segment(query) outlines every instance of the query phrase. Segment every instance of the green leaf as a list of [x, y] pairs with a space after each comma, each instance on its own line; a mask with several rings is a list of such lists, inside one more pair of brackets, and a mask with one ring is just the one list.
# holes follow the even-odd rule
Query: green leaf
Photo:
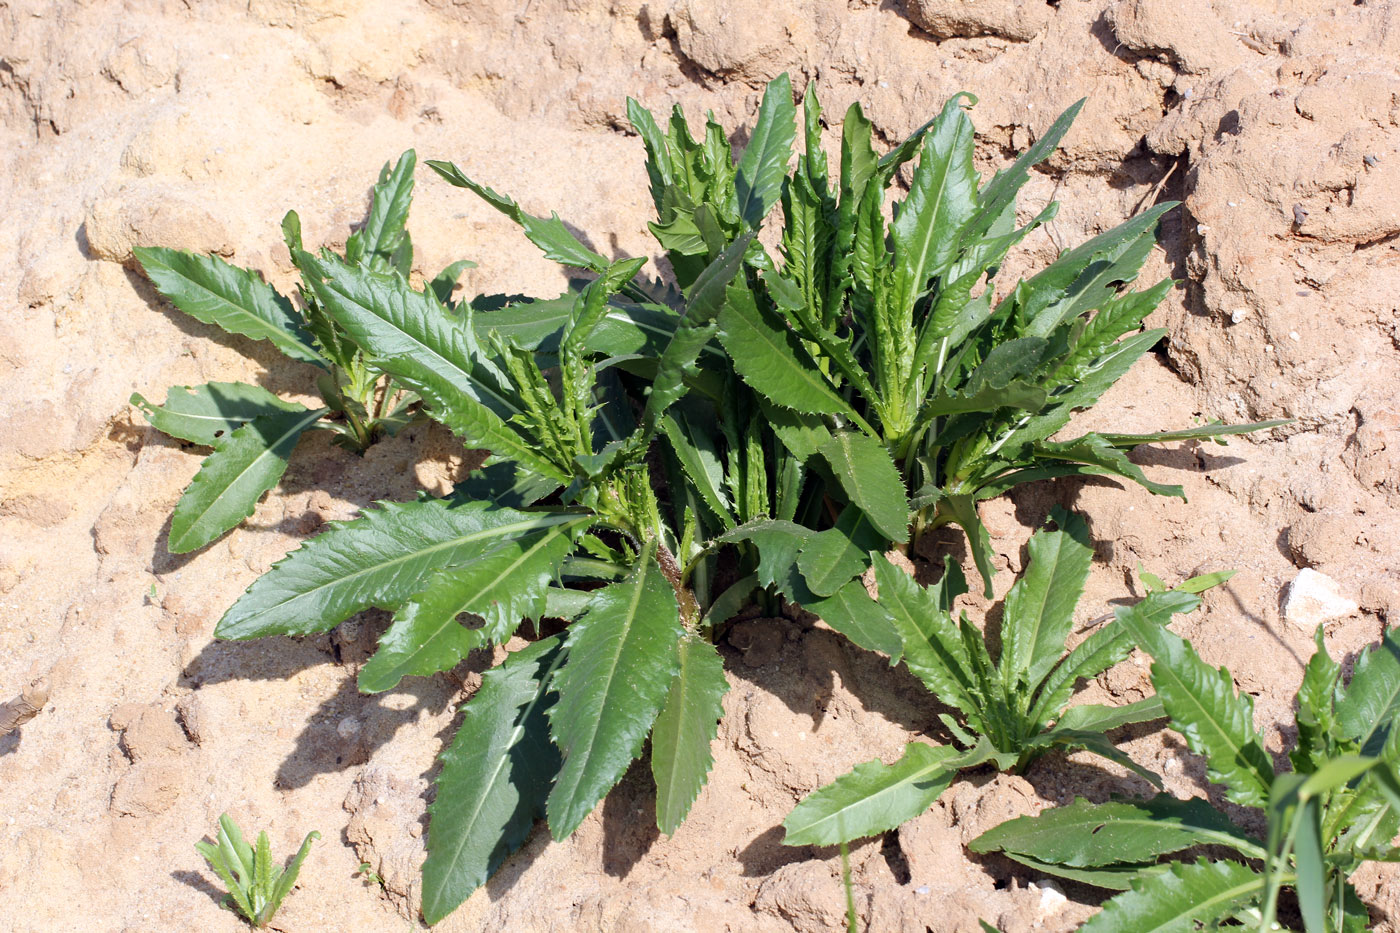
[[764, 587], [780, 587], [787, 582], [789, 574], [794, 568], [801, 548], [815, 532], [789, 521], [761, 519], [743, 524], [716, 539], [722, 543], [753, 542], [758, 551], [759, 561], [756, 573], [759, 584]]
[[903, 482], [889, 454], [880, 442], [866, 435], [850, 431], [844, 431], [836, 434], [821, 446], [818, 451], [830, 466], [851, 503], [863, 511], [874, 526], [892, 542], [908, 541], [909, 510]]
[[869, 552], [884, 548], [884, 538], [871, 524], [863, 512], [854, 508], [847, 508], [842, 513], [834, 527], [813, 535], [805, 542], [798, 558], [798, 566], [810, 590], [820, 597], [830, 596], [855, 577], [861, 574], [869, 565]]
[[992, 579], [994, 574], [993, 559], [990, 537], [977, 512], [976, 499], [971, 494], [943, 495], [938, 504], [938, 512], [963, 528], [966, 534], [970, 550], [984, 585], [984, 596], [989, 599], [993, 596]]
[[674, 406], [661, 418], [660, 426], [688, 479], [706, 506], [725, 527], [734, 528], [735, 522], [725, 485], [724, 468], [712, 431], [703, 428], [693, 410], [682, 404]]
[[677, 640], [684, 634], [673, 590], [660, 569], [653, 549], [644, 550], [632, 578], [596, 591], [584, 616], [569, 627], [567, 643], [568, 662], [556, 679], [561, 702], [550, 711], [552, 733], [564, 756], [564, 763], [548, 801], [548, 820], [555, 839], [564, 839], [576, 829], [639, 754], [679, 667]]
[[1045, 863], [1078, 868], [1088, 868], [1144, 862], [1198, 845], [1224, 845], [1251, 857], [1263, 857], [1263, 848], [1253, 839], [1202, 798], [1181, 800], [1164, 793], [1144, 801], [1116, 800], [1098, 805], [1077, 797], [1071, 804], [1043, 811], [1038, 816], [1024, 816], [1004, 822], [969, 842], [968, 848], [978, 855], [998, 851], [1027, 856]]
[[[422, 591], [413, 595], [396, 614], [392, 625], [380, 639], [378, 650], [359, 672], [358, 685], [363, 693], [377, 693], [394, 688], [403, 676], [427, 676], [452, 668], [473, 650], [491, 644], [505, 644], [523, 618], [538, 619], [543, 612], [546, 589], [559, 576], [560, 566], [572, 548], [575, 532], [592, 520], [590, 515], [505, 541], [484, 554], [432, 577]], [[482, 626], [470, 630], [456, 621], [462, 612], [481, 616]]]
[[1400, 716], [1400, 634], [1393, 630], [1387, 632], [1380, 645], [1369, 649], [1357, 660], [1352, 678], [1343, 696], [1336, 703], [1336, 718], [1341, 731], [1358, 742], [1362, 754], [1372, 756], [1379, 755]]
[[165, 405], [156, 408], [138, 393], [131, 396], [130, 402], [142, 412], [153, 427], [168, 435], [201, 445], [212, 446], [241, 426], [260, 416], [292, 411], [305, 411], [304, 407], [281, 399], [261, 387], [244, 383], [212, 382], [198, 386], [174, 386], [169, 389]]
[[947, 765], [959, 755], [952, 747], [910, 743], [899, 761], [889, 766], [878, 759], [858, 765], [850, 772], [804, 798], [784, 820], [784, 845], [831, 845], [875, 835], [890, 830], [919, 815], [934, 803], [951, 782], [957, 771]]
[[684, 819], [706, 781], [713, 762], [711, 746], [718, 733], [718, 722], [723, 714], [722, 699], [728, 688], [722, 660], [713, 645], [689, 634], [681, 640], [678, 648], [679, 666], [652, 730], [651, 766], [657, 789], [657, 827], [665, 834], [672, 835]]
[[[405, 227], [413, 194], [416, 153], [411, 149], [404, 152], [391, 171], [387, 162], [381, 171], [378, 183], [374, 186], [370, 211], [365, 224], [351, 236], [354, 245], [347, 241], [346, 254], [352, 261], [366, 262], [377, 271], [390, 271], [395, 253], [406, 240]], [[359, 255], [351, 258], [352, 250]]]
[[316, 271], [314, 290], [327, 311], [374, 357], [375, 365], [424, 397], [431, 414], [469, 443], [515, 459], [541, 475], [565, 482], [569, 477], [504, 420], [519, 414], [519, 406], [476, 375], [474, 336], [466, 324], [448, 313], [433, 299], [413, 290], [398, 276], [381, 276], [359, 267], [349, 267], [332, 260], [323, 262], [303, 254], [303, 263]]
[[280, 872], [274, 884], [269, 900], [266, 915], [269, 919], [273, 916], [286, 896], [293, 888], [302, 866], [310, 852], [313, 842], [321, 838], [319, 831], [311, 831], [305, 838], [299, 850], [285, 869]]
[[451, 298], [462, 274], [465, 270], [476, 267], [476, 263], [468, 260], [458, 260], [448, 265], [428, 283], [428, 290], [444, 307], [452, 308]]
[[303, 432], [326, 414], [327, 409], [310, 410], [298, 406], [257, 417], [222, 440], [209, 456], [178, 502], [171, 521], [168, 546], [171, 553], [187, 553], [205, 546], [252, 514], [261, 496], [275, 486], [285, 471], [290, 454]]
[[1034, 446], [1034, 454], [1036, 458], [1068, 460], [1091, 465], [1105, 473], [1124, 477], [1135, 481], [1155, 494], [1185, 498], [1183, 488], [1179, 485], [1160, 484], [1148, 479], [1141, 467], [1131, 461], [1122, 449], [1111, 446], [1094, 434], [1088, 434], [1078, 438], [1062, 442], [1042, 442]]
[[796, 114], [789, 77], [785, 72], [767, 86], [749, 142], [739, 163], [735, 182], [740, 216], [749, 227], [757, 229], [780, 196], [783, 178], [796, 134]]
[[771, 313], [759, 308], [750, 290], [738, 287], [730, 289], [729, 300], [719, 315], [719, 340], [728, 353], [735, 369], [748, 385], [777, 405], [804, 414], [842, 414], [853, 419], [858, 417], [847, 401], [837, 394], [796, 335]]
[[1016, 194], [1027, 180], [1030, 168], [1048, 158], [1054, 151], [1085, 103], [1085, 99], [1080, 99], [1059, 116], [1037, 141], [1007, 169], [1000, 171], [980, 193], [980, 207], [978, 213], [962, 230], [962, 241], [974, 242], [983, 236], [1006, 210], [1015, 203]]
[[1028, 543], [1029, 565], [1007, 594], [1002, 627], [1002, 650], [999, 666], [1003, 680], [1009, 685], [1018, 685], [1026, 697], [1035, 690], [1060, 659], [1073, 626], [1073, 614], [1087, 580], [1093, 553], [1087, 526], [1082, 516], [1056, 508], [1050, 518], [1058, 527], [1057, 531], [1037, 530]]
[[546, 219], [525, 213], [514, 200], [470, 179], [452, 162], [429, 160], [426, 164], [452, 185], [470, 189], [493, 207], [520, 225], [528, 239], [543, 251], [546, 258], [565, 265], [602, 272], [609, 264], [607, 259], [583, 245], [567, 228], [556, 212]]
[[907, 315], [927, 290], [932, 277], [944, 274], [956, 255], [958, 244], [957, 233], [977, 209], [978, 173], [973, 164], [973, 126], [961, 108], [961, 95], [954, 95], [947, 102], [923, 141], [919, 165], [913, 175], [909, 195], [900, 205], [891, 228], [895, 260], [895, 311]]
[[278, 634], [301, 635], [325, 631], [358, 612], [373, 606], [395, 609], [425, 586], [434, 574], [464, 564], [507, 539], [578, 521], [579, 513], [566, 511], [523, 512], [486, 502], [470, 503], [430, 499], [404, 503], [383, 503], [350, 522], [337, 523], [274, 565], [228, 610], [215, 629], [217, 638], [246, 639]]
[[1115, 891], [1131, 890], [1132, 882], [1168, 869], [1171, 863], [1128, 863], [1093, 869], [1079, 869], [1048, 863], [1017, 853], [1006, 852], [1008, 858], [1039, 873], [1052, 875], [1084, 884]]
[[1292, 423], [1290, 419], [1278, 419], [1269, 421], [1232, 425], [1216, 422], [1200, 427], [1145, 434], [1097, 434], [1098, 437], [1113, 446], [1129, 448], [1144, 444], [1203, 439], [1257, 432]]
[[1339, 684], [1341, 673], [1340, 666], [1332, 660], [1325, 647], [1323, 627], [1320, 623], [1315, 631], [1315, 652], [1307, 664], [1297, 695], [1296, 723], [1298, 731], [1298, 745], [1289, 755], [1296, 772], [1311, 772], [1322, 766], [1329, 754], [1337, 725], [1335, 707], [1342, 694]]
[[1226, 787], [1226, 798], [1242, 806], [1265, 806], [1274, 776], [1273, 765], [1253, 724], [1253, 701], [1246, 695], [1236, 695], [1232, 679], [1226, 668], [1212, 669], [1202, 661], [1190, 644], [1144, 616], [1134, 607], [1123, 609], [1118, 617], [1137, 645], [1153, 657], [1151, 676], [1157, 692], [1171, 720], [1172, 726], [1185, 737], [1191, 750], [1207, 758], [1207, 778]]
[[975, 730], [985, 731], [986, 724], [980, 710], [981, 698], [969, 674], [972, 666], [957, 631], [948, 614], [929, 589], [918, 585], [908, 574], [894, 566], [882, 554], [873, 554], [872, 558], [880, 603], [891, 615], [893, 624], [902, 641], [904, 663], [942, 703], [961, 711]]
[[500, 666], [484, 674], [481, 687], [465, 707], [465, 718], [450, 746], [441, 753], [442, 770], [437, 780], [437, 796], [428, 809], [431, 815], [423, 873], [422, 911], [426, 922], [433, 925], [453, 911], [524, 843], [535, 820], [544, 813], [545, 801], [560, 764], [560, 756], [550, 739], [547, 712], [558, 699], [551, 682], [564, 657], [560, 636], [552, 636], [509, 655]]
[[802, 607], [815, 614], [834, 630], [843, 635], [859, 647], [889, 655], [892, 664], [900, 658], [903, 646], [898, 633], [891, 623], [889, 613], [869, 596], [860, 580], [851, 580], [829, 597], [803, 600]]
[[1166, 871], [1141, 880], [1132, 889], [1107, 901], [1103, 910], [1082, 927], [1082, 933], [1193, 933], [1231, 915], [1263, 892], [1265, 881], [1264, 876], [1237, 862], [1227, 861], [1209, 862], [1202, 860], [1194, 863], [1175, 863]]
[[231, 265], [216, 257], [159, 247], [135, 247], [133, 252], [157, 290], [181, 311], [202, 322], [217, 325], [229, 333], [271, 342], [288, 357], [324, 367], [326, 363], [298, 318], [290, 302], [251, 271]]
[[1057, 720], [1056, 727], [1076, 731], [1108, 732], [1126, 725], [1151, 721], [1165, 717], [1166, 713], [1159, 698], [1154, 695], [1120, 707], [1114, 707], [1097, 704], [1083, 704], [1070, 707]]
[[[1030, 719], [1042, 724], [1058, 716], [1068, 702], [1077, 680], [1093, 678], [1131, 655], [1133, 640], [1120, 621], [1126, 607], [1116, 607], [1114, 620], [1093, 633], [1073, 649], [1052, 671], [1041, 686]], [[1192, 611], [1200, 605], [1199, 597], [1179, 592], [1150, 593], [1133, 608], [1152, 624], [1165, 625], [1173, 615]]]

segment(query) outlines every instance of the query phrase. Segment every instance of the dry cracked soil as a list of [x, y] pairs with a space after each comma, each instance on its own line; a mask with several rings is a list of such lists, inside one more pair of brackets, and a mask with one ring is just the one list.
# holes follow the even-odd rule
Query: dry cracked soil
[[[1267, 435], [1134, 453], [1151, 478], [1185, 485], [1188, 503], [1103, 481], [1042, 483], [985, 506], [1005, 591], [1032, 529], [1056, 503], [1087, 511], [1098, 548], [1083, 621], [1136, 590], [1139, 561], [1167, 579], [1228, 567], [1240, 572], [1178, 626], [1213, 664], [1229, 664], [1275, 754], [1319, 616], [1332, 655], [1348, 660], [1400, 618], [1400, 4], [1389, 0], [645, 0], [0, 0], [0, 381], [0, 700], [38, 683], [49, 689], [42, 713], [0, 742], [0, 925], [15, 931], [238, 931], [193, 845], [225, 809], [288, 853], [311, 828], [324, 834], [272, 928], [286, 932], [416, 930], [426, 802], [436, 754], [491, 657], [375, 697], [358, 695], [354, 679], [386, 620], [369, 613], [322, 637], [233, 644], [212, 640], [217, 617], [259, 573], [321, 526], [377, 500], [448, 489], [473, 461], [444, 432], [420, 426], [357, 457], [321, 441], [299, 448], [283, 481], [240, 529], [194, 555], [172, 556], [163, 546], [172, 507], [203, 453], [150, 430], [126, 401], [133, 390], [161, 399], [167, 386], [245, 379], [302, 399], [315, 389], [266, 345], [226, 336], [166, 306], [134, 269], [133, 246], [162, 245], [216, 253], [287, 287], [293, 275], [275, 225], [288, 207], [300, 211], [310, 242], [340, 243], [366, 210], [368, 181], [402, 149], [453, 160], [537, 214], [555, 209], [605, 253], [655, 256], [640, 143], [626, 128], [624, 98], [715, 113], [727, 127], [751, 122], [762, 83], [783, 71], [816, 85], [829, 115], [860, 99], [885, 144], [901, 139], [960, 89], [975, 93], [981, 169], [1001, 167], [1076, 98], [1089, 100], [1062, 151], [1032, 177], [1022, 201], [1028, 214], [1057, 198], [1064, 208], [1012, 261], [1008, 279], [1157, 201], [1179, 200], [1144, 276], [1180, 280], [1150, 323], [1170, 333], [1081, 424], [1136, 432], [1207, 420], [1295, 419]], [[837, 853], [781, 846], [779, 822], [799, 797], [870, 757], [892, 758], [910, 738], [937, 733], [936, 711], [912, 678], [807, 621], [745, 621], [722, 646], [731, 685], [710, 785], [674, 838], [656, 834], [646, 769], [636, 767], [571, 839], [556, 844], [542, 831], [439, 929], [454, 931], [824, 931], [844, 928]], [[1083, 796], [1143, 792], [1143, 782], [1097, 760], [1045, 759], [1022, 778], [971, 773], [920, 818], [851, 852], [860, 928], [878, 931], [1071, 930], [1095, 910], [1094, 892], [1068, 884], [1061, 899], [1032, 872], [968, 855], [962, 844], [1001, 820]], [[410, 225], [423, 271], [472, 258], [466, 290], [557, 295], [565, 278], [490, 207], [422, 172]], [[1200, 763], [1171, 733], [1148, 727], [1119, 738], [1177, 794], [1217, 797]], [[1356, 879], [1379, 930], [1400, 931], [1400, 885], [1393, 869], [1366, 868]], [[1149, 683], [1140, 656], [1085, 687], [1090, 699], [1137, 700]], [[1335, 598], [1308, 603], [1295, 581], [1305, 569], [1326, 576]]]

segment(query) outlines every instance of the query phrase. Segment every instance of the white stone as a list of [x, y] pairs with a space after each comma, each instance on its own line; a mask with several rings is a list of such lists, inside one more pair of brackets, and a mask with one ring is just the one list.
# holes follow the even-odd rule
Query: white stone
[[1030, 888], [1039, 892], [1040, 896], [1039, 908], [1042, 916], [1052, 916], [1058, 913], [1064, 906], [1068, 900], [1060, 887], [1053, 881], [1045, 879], [1030, 883]]
[[1309, 568], [1301, 571], [1289, 586], [1283, 609], [1285, 620], [1308, 631], [1315, 629], [1317, 625], [1350, 615], [1359, 608], [1358, 603], [1344, 596], [1335, 581], [1324, 574]]

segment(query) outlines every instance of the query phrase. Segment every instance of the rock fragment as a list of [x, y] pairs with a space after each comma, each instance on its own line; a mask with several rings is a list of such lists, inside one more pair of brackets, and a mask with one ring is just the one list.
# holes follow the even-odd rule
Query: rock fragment
[[1284, 605], [1284, 616], [1287, 621], [1311, 632], [1319, 624], [1346, 617], [1359, 609], [1358, 603], [1344, 596], [1333, 579], [1310, 568], [1301, 571], [1289, 586]]

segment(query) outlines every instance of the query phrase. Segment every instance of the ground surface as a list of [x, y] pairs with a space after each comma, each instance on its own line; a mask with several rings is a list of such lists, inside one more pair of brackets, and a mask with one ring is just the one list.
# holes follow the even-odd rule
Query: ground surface
[[[285, 286], [291, 273], [275, 224], [288, 207], [299, 210], [310, 242], [342, 242], [382, 161], [413, 145], [422, 158], [450, 158], [536, 213], [556, 209], [605, 253], [653, 254], [640, 143], [624, 131], [624, 97], [715, 111], [728, 127], [751, 120], [761, 83], [784, 70], [815, 81], [829, 115], [861, 99], [886, 144], [903, 137], [958, 90], [974, 91], [983, 168], [1000, 166], [1079, 96], [1090, 99], [1064, 150], [1025, 189], [1028, 213], [1055, 196], [1065, 207], [1015, 263], [1029, 268], [1157, 200], [1183, 199], [1146, 274], [1184, 280], [1152, 320], [1171, 333], [1084, 421], [1095, 427], [1148, 431], [1203, 419], [1297, 418], [1267, 437], [1135, 455], [1154, 478], [1186, 485], [1189, 504], [1106, 483], [1040, 485], [985, 509], [1003, 568], [1019, 569], [1028, 532], [1056, 502], [1087, 510], [1100, 548], [1083, 617], [1132, 592], [1139, 560], [1167, 579], [1230, 566], [1241, 572], [1178, 628], [1257, 699], [1257, 717], [1277, 752], [1311, 632], [1283, 618], [1285, 591], [1302, 567], [1325, 572], [1359, 608], [1327, 623], [1328, 651], [1346, 659], [1400, 617], [1400, 254], [1400, 3], [1308, 0], [848, 0], [652, 0], [274, 0], [0, 3], [0, 444], [0, 700], [46, 678], [49, 704], [20, 734], [0, 739], [0, 885], [11, 930], [236, 930], [192, 845], [225, 809], [288, 852], [310, 828], [324, 835], [274, 926], [285, 931], [411, 930], [432, 760], [488, 659], [376, 698], [357, 695], [353, 681], [384, 620], [365, 617], [319, 639], [216, 644], [214, 621], [252, 579], [320, 525], [376, 500], [447, 488], [465, 461], [445, 434], [418, 428], [357, 458], [319, 441], [298, 451], [284, 480], [242, 528], [196, 555], [174, 558], [163, 546], [170, 510], [201, 456], [144, 426], [126, 397], [214, 379], [249, 379], [296, 397], [312, 390], [306, 375], [262, 345], [225, 337], [170, 310], [132, 270], [131, 247], [148, 243], [216, 252]], [[834, 852], [782, 848], [778, 823], [801, 794], [936, 727], [935, 711], [912, 679], [819, 628], [782, 620], [738, 625], [724, 648], [731, 683], [712, 782], [675, 838], [656, 837], [645, 770], [637, 769], [567, 843], [539, 834], [441, 930], [838, 930], [843, 898]], [[1093, 910], [1093, 893], [1070, 886], [1064, 905], [1003, 862], [970, 860], [961, 844], [1002, 819], [1069, 799], [1143, 788], [1094, 762], [1045, 761], [1024, 778], [973, 775], [917, 821], [852, 853], [858, 910], [870, 930], [1070, 929]], [[555, 295], [564, 281], [499, 214], [423, 172], [411, 226], [423, 271], [474, 258], [467, 289]], [[1207, 794], [1201, 766], [1170, 734], [1144, 729], [1125, 746], [1180, 794]], [[1368, 870], [1357, 880], [1381, 930], [1400, 930], [1400, 883]], [[1098, 698], [1136, 699], [1147, 684], [1144, 665], [1130, 661], [1086, 689]], [[367, 861], [384, 884], [355, 876]]]

